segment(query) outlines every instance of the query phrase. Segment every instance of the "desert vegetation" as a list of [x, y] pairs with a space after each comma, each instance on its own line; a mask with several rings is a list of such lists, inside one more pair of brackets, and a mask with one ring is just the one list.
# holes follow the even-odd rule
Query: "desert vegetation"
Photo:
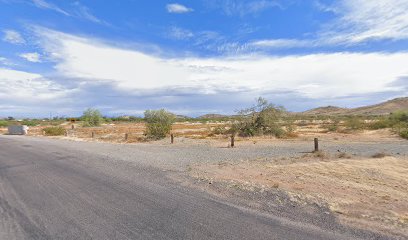
[[[279, 138], [295, 138], [305, 136], [305, 134], [323, 133], [342, 134], [363, 134], [368, 131], [375, 131], [384, 129], [402, 137], [408, 139], [408, 110], [403, 107], [398, 111], [383, 115], [340, 115], [339, 108], [329, 107], [308, 111], [301, 114], [288, 112], [282, 107], [277, 106], [260, 97], [255, 102], [253, 106], [238, 111], [233, 115], [228, 116], [224, 115], [210, 114], [195, 118], [181, 116], [177, 116], [163, 109], [159, 110], [146, 110], [144, 117], [132, 116], [117, 116], [113, 117], [103, 116], [98, 109], [90, 108], [84, 111], [81, 117], [67, 118], [59, 117], [39, 119], [16, 119], [10, 116], [0, 121], [0, 132], [6, 132], [7, 125], [26, 125], [30, 127], [29, 133], [33, 135], [41, 135], [44, 127], [61, 127], [66, 129], [68, 137], [85, 138], [92, 136], [96, 139], [106, 141], [121, 141], [125, 138], [127, 142], [132, 142], [164, 139], [171, 131], [178, 137], [203, 138], [226, 138], [232, 134], [242, 138], [274, 137]], [[318, 113], [322, 111], [336, 111], [336, 114], [326, 113]], [[75, 125], [75, 129], [71, 129], [71, 125]], [[368, 111], [366, 106], [363, 111]], [[375, 105], [377, 111], [379, 105]], [[394, 100], [390, 101], [395, 104]]]
[[171, 130], [172, 123], [173, 123], [175, 119], [175, 115], [163, 109], [159, 109], [161, 110], [149, 110], [145, 111], [144, 115], [144, 119], [146, 122], [146, 130], [145, 134], [149, 140], [150, 139], [156, 140], [165, 138], [167, 134], [169, 134]]
[[65, 128], [59, 126], [57, 127], [47, 127], [43, 129], [45, 135], [48, 136], [59, 136], [64, 135], [66, 130], [65, 129]]
[[231, 127], [231, 132], [237, 134], [241, 136], [249, 136], [272, 135], [277, 137], [281, 137], [285, 134], [285, 130], [282, 127], [282, 119], [285, 109], [282, 107], [274, 106], [276, 105], [270, 103], [264, 98], [260, 97], [257, 100], [255, 105], [249, 108], [244, 109], [239, 111], [237, 118], [234, 122]]
[[103, 121], [103, 118], [101, 113], [98, 109], [88, 108], [89, 109], [85, 110], [81, 118], [83, 122], [83, 126], [86, 127], [93, 127], [100, 126]]

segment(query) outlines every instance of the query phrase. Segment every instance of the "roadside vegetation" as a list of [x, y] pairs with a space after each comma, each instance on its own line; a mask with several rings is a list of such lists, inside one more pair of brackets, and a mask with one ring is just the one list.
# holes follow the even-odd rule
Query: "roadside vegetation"
[[129, 130], [125, 133], [132, 133], [130, 129], [135, 128], [138, 123], [144, 132], [138, 135], [137, 139], [155, 140], [164, 138], [169, 134], [174, 122], [190, 124], [206, 124], [206, 129], [196, 132], [191, 131], [191, 135], [195, 135], [196, 138], [209, 137], [224, 137], [228, 135], [237, 135], [243, 137], [270, 136], [274, 136], [278, 138], [296, 138], [300, 134], [299, 129], [308, 129], [319, 128], [321, 133], [340, 133], [351, 134], [369, 130], [389, 129], [403, 138], [408, 139], [408, 111], [398, 111], [388, 115], [383, 116], [357, 115], [351, 116], [309, 115], [295, 114], [286, 112], [284, 108], [270, 103], [265, 98], [259, 97], [253, 106], [237, 111], [236, 115], [227, 116], [223, 115], [209, 114], [199, 118], [192, 118], [184, 116], [177, 116], [163, 109], [157, 110], [146, 110], [144, 117], [128, 116], [119, 116], [115, 117], [103, 116], [98, 109], [90, 108], [84, 111], [82, 117], [72, 118], [60, 117], [37, 119], [16, 119], [13, 117], [8, 117], [0, 120], [0, 128], [5, 128], [10, 125], [26, 125], [33, 128], [38, 127], [63, 126], [71, 122], [77, 127], [97, 127], [103, 124], [110, 124], [114, 125], [129, 124]]
[[85, 110], [81, 118], [81, 119], [83, 122], [82, 126], [83, 125], [85, 127], [95, 127], [100, 126], [103, 121], [103, 118], [101, 113], [98, 109], [88, 108], [89, 109]]
[[60, 136], [65, 134], [65, 129], [62, 127], [47, 127], [43, 129], [45, 135], [48, 136]]
[[161, 110], [146, 110], [144, 114], [144, 119], [146, 122], [146, 129], [145, 134], [147, 138], [153, 140], [157, 140], [165, 138], [167, 134], [169, 134], [171, 130], [172, 123], [173, 123], [175, 119], [175, 115], [163, 109], [159, 109]]
[[285, 109], [270, 103], [266, 99], [259, 97], [256, 102], [254, 106], [239, 111], [237, 119], [233, 124], [230, 131], [235, 134], [242, 136], [248, 137], [266, 135], [272, 135], [278, 137], [283, 137], [286, 132], [283, 128], [282, 123], [282, 118], [285, 112]]

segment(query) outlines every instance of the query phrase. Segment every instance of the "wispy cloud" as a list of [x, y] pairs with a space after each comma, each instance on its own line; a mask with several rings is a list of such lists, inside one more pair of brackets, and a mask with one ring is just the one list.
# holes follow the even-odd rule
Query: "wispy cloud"
[[178, 14], [191, 12], [194, 10], [191, 8], [189, 8], [181, 4], [177, 3], [171, 3], [173, 4], [168, 4], [167, 3], [166, 8], [169, 13], [174, 13]]
[[254, 41], [248, 44], [250, 46], [256, 48], [280, 48], [278, 49], [287, 48], [291, 48], [310, 47], [315, 45], [315, 41], [309, 40], [286, 39], [271, 39], [269, 40], [262, 40]]
[[49, 2], [45, 0], [32, 0], [33, 4], [37, 7], [43, 9], [51, 10], [59, 13], [69, 17], [74, 17], [97, 23], [97, 24], [110, 25], [110, 24], [103, 20], [102, 20], [94, 15], [89, 8], [78, 1], [73, 2], [68, 9], [63, 9], [55, 4]]
[[180, 40], [190, 39], [190, 38], [194, 37], [194, 35], [192, 31], [178, 27], [174, 26], [170, 28], [168, 32], [168, 36], [173, 39]]
[[79, 2], [74, 2], [73, 6], [74, 5], [76, 9], [75, 14], [77, 17], [85, 19], [95, 23], [107, 25], [110, 25], [105, 21], [100, 19], [93, 14], [91, 13], [90, 9], [82, 4], [78, 1]]
[[52, 10], [67, 16], [70, 16], [70, 14], [66, 11], [62, 9], [56, 5], [52, 3], [50, 3], [44, 0], [32, 0], [33, 3], [36, 7], [44, 9]]
[[30, 62], [34, 62], [37, 63], [41, 62], [40, 55], [40, 54], [36, 52], [32, 52], [30, 53], [23, 53], [19, 55], [20, 57], [25, 59], [26, 60]]
[[342, 0], [334, 6], [339, 16], [335, 21], [324, 29], [321, 37], [326, 38], [335, 43], [350, 43], [348, 44], [358, 43], [371, 40], [382, 40], [386, 39], [391, 40], [395, 40], [408, 39], [408, 1], [404, 0], [388, 0], [376, 1], [354, 0]]
[[209, 3], [211, 7], [223, 9], [224, 13], [230, 16], [236, 15], [243, 16], [251, 14], [255, 14], [266, 10], [274, 7], [283, 8], [282, 4], [276, 0], [252, 0], [248, 1], [232, 0], [214, 0]]
[[0, 55], [0, 65], [9, 66], [13, 66], [14, 64], [8, 59], [4, 57], [1, 57]]
[[408, 40], [408, 1], [402, 0], [388, 0], [376, 1], [354, 0], [341, 0], [332, 5], [324, 5], [317, 1], [315, 4], [317, 8], [323, 11], [329, 11], [335, 13], [335, 18], [322, 26], [318, 32], [311, 35], [310, 39], [262, 39], [253, 41], [247, 44], [248, 47], [273, 49], [276, 48], [294, 48], [307, 47], [305, 48], [332, 46], [351, 46], [371, 41], [394, 40]]
[[5, 29], [7, 30], [3, 30], [4, 35], [3, 37], [3, 41], [8, 42], [14, 44], [24, 44], [26, 42], [20, 33], [14, 30], [13, 30]]

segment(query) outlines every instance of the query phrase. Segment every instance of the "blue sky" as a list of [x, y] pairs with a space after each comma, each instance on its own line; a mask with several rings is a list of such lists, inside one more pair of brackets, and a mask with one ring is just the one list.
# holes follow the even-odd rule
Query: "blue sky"
[[334, 105], [345, 107], [355, 107], [408, 95], [408, 0], [335, 0], [203, 0], [187, 1], [143, 0], [99, 1], [93, 0], [61, 1], [41, 0], [0, 0], [0, 117], [12, 116], [23, 117], [68, 116], [79, 115], [87, 107], [99, 108], [106, 115], [141, 115], [145, 109], [165, 108], [176, 113], [193, 116], [208, 113], [230, 114], [253, 103], [255, 98], [261, 96], [292, 111], [300, 111], [319, 106]]

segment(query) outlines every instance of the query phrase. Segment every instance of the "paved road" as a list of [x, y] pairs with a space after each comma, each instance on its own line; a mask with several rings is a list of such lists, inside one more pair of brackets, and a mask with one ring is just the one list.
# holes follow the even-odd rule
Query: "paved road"
[[[352, 237], [321, 230], [310, 225], [293, 222], [231, 205], [202, 192], [180, 186], [166, 178], [166, 172], [159, 168], [143, 164], [143, 158], [132, 162], [118, 159], [113, 155], [109, 156], [97, 152], [93, 153], [88, 150], [82, 150], [78, 147], [80, 143], [72, 143], [59, 140], [51, 141], [28, 137], [8, 136], [0, 136], [0, 239], [175, 239], [357, 239]], [[134, 152], [134, 158], [142, 158], [146, 153], [139, 149]], [[98, 143], [85, 143], [88, 148]]]

